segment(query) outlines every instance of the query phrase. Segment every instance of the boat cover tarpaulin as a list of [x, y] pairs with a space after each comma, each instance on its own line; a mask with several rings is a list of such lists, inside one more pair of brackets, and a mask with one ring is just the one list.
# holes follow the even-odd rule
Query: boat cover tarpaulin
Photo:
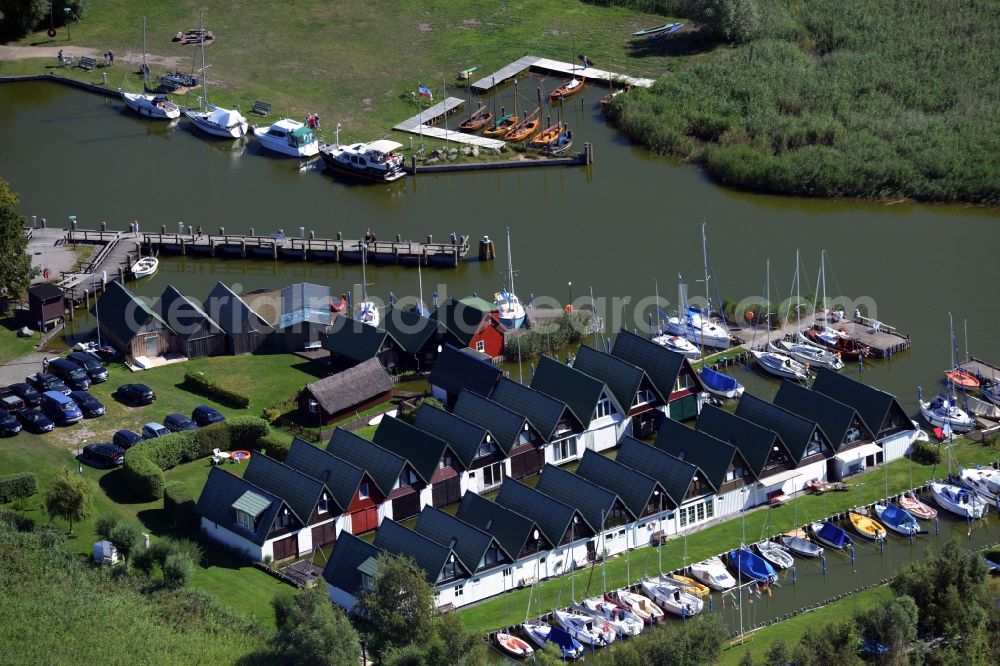
[[208, 117], [208, 120], [223, 127], [231, 127], [242, 122], [243, 118], [238, 111], [219, 108], [215, 108]]

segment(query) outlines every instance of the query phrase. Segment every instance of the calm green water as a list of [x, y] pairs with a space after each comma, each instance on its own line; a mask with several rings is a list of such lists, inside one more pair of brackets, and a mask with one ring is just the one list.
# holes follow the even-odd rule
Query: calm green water
[[[81, 227], [96, 228], [101, 220], [120, 230], [137, 217], [145, 230], [177, 229], [178, 222], [213, 230], [298, 233], [299, 226], [325, 237], [340, 231], [354, 239], [370, 226], [380, 238], [446, 238], [450, 232], [496, 238], [502, 255], [505, 226], [512, 230], [517, 291], [525, 301], [531, 293], [564, 302], [590, 292], [607, 301], [605, 316], [630, 328], [643, 327], [650, 308], [636, 314], [633, 304], [652, 296], [656, 279], [662, 296], [676, 302], [676, 273], [684, 273], [692, 293], [703, 293], [700, 224], [707, 221], [712, 264], [723, 297], [733, 300], [762, 295], [765, 258], [772, 258], [772, 297], [789, 295], [796, 247], [803, 256], [803, 285], [815, 285], [820, 249], [828, 250], [828, 292], [874, 299], [878, 318], [912, 335], [914, 351], [888, 362], [866, 364], [864, 380], [897, 393], [908, 407], [915, 407], [916, 385], [935, 391], [949, 362], [947, 310], [955, 313], [957, 337], [964, 350], [961, 321], [968, 317], [970, 350], [986, 360], [1000, 356], [997, 254], [1000, 244], [1000, 212], [959, 206], [887, 205], [772, 197], [735, 192], [713, 185], [697, 170], [653, 155], [629, 143], [602, 121], [596, 100], [604, 90], [592, 87], [565, 107], [564, 118], [576, 132], [577, 142], [592, 141], [597, 163], [591, 168], [556, 168], [419, 176], [386, 187], [346, 185], [314, 169], [300, 170], [298, 161], [261, 155], [256, 143], [218, 143], [194, 134], [185, 121], [170, 125], [145, 121], [124, 111], [122, 103], [49, 83], [0, 85], [0, 173], [22, 197], [21, 211], [64, 226], [68, 215], [78, 215]], [[248, 290], [306, 280], [327, 284], [338, 294], [361, 282], [359, 266], [175, 258], [162, 261], [159, 273], [136, 289], [157, 296], [168, 283], [201, 298], [219, 278]], [[492, 294], [501, 283], [505, 262], [471, 262], [455, 269], [429, 269], [424, 272], [424, 294]], [[372, 267], [367, 275], [372, 296], [417, 295], [417, 274], [413, 269]], [[738, 377], [763, 396], [775, 391], [775, 384], [746, 369]], [[535, 84], [547, 91], [556, 82], [533, 79], [521, 86], [521, 104], [534, 108]], [[334, 118], [324, 117], [326, 139], [331, 140]], [[346, 127], [341, 141], [375, 139], [353, 135]], [[512, 90], [507, 88], [503, 104], [512, 108]]]

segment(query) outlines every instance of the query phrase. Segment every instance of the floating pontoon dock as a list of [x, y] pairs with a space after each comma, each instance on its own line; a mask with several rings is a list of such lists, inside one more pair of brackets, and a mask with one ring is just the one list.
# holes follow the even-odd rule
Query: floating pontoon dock
[[530, 55], [526, 55], [491, 74], [478, 80], [472, 84], [473, 88], [480, 92], [488, 91], [494, 87], [516, 77], [525, 71], [536, 70], [568, 76], [583, 76], [589, 81], [598, 81], [638, 87], [650, 87], [654, 83], [653, 79], [630, 76], [605, 69], [594, 67], [587, 67]]
[[403, 121], [395, 126], [395, 130], [407, 132], [488, 149], [499, 150], [505, 146], [505, 142], [498, 140], [437, 127], [432, 124], [444, 118], [466, 102], [460, 98], [448, 97], [444, 101], [425, 109], [419, 114]]

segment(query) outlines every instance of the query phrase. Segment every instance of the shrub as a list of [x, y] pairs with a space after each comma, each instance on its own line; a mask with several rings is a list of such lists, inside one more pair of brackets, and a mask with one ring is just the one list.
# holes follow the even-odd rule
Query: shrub
[[252, 416], [240, 416], [229, 419], [226, 423], [230, 432], [230, 445], [234, 448], [254, 448], [262, 438], [270, 433], [269, 424], [261, 418]]
[[270, 433], [257, 441], [257, 449], [270, 457], [280, 461], [284, 461], [290, 448], [290, 440], [280, 436], [275, 433]]
[[34, 520], [19, 513], [8, 509], [2, 509], [0, 512], [0, 526], [4, 526], [12, 531], [23, 532], [33, 532], [35, 529], [35, 522]]
[[175, 552], [167, 556], [163, 564], [163, 568], [164, 584], [169, 588], [174, 589], [178, 589], [186, 586], [190, 580], [194, 572], [194, 563], [190, 556], [185, 553], [179, 552]]
[[125, 483], [136, 496], [143, 501], [153, 501], [163, 497], [165, 479], [162, 471], [144, 452], [134, 447], [126, 451], [123, 469]]
[[35, 473], [25, 472], [0, 476], [0, 503], [5, 503], [27, 498], [37, 492], [37, 481]]
[[250, 404], [250, 395], [224, 387], [207, 378], [201, 373], [186, 373], [182, 385], [183, 389], [206, 396], [234, 408], [247, 408]]
[[164, 487], [163, 500], [164, 511], [170, 518], [175, 527], [181, 529], [196, 529], [198, 524], [198, 516], [196, 510], [196, 503], [193, 496], [185, 486], [177, 482], [170, 482]]
[[941, 455], [938, 447], [928, 442], [918, 441], [913, 443], [911, 453], [911, 459], [915, 462], [922, 464], [937, 464], [941, 462]]

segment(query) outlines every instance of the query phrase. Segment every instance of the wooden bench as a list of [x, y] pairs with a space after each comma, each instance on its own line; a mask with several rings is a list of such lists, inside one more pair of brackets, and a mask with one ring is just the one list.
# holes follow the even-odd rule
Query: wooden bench
[[252, 112], [259, 115], [266, 116], [270, 114], [272, 109], [272, 104], [268, 103], [257, 100], [253, 103]]
[[96, 69], [98, 64], [96, 59], [84, 56], [80, 56], [77, 66], [83, 69], [88, 70], [92, 70]]

